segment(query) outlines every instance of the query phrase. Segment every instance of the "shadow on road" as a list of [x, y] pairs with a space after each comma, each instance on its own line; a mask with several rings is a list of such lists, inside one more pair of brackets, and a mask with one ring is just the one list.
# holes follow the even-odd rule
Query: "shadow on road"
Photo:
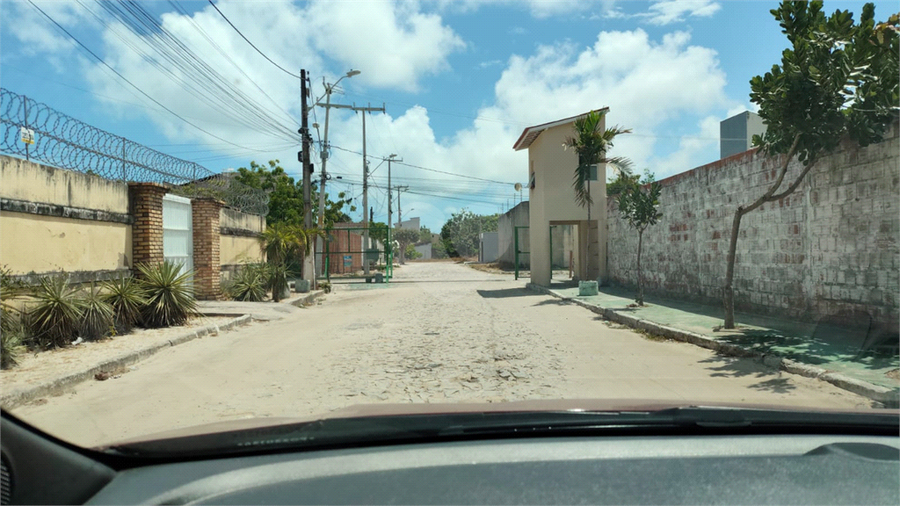
[[574, 303], [571, 300], [565, 299], [552, 298], [539, 302], [532, 306], [542, 306], [557, 305], [555, 306], [570, 305]]
[[390, 284], [417, 283], [424, 283], [428, 284], [433, 283], [484, 283], [503, 282], [507, 282], [510, 280], [504, 279], [489, 279], [485, 278], [477, 279], [446, 279], [424, 278], [407, 278], [399, 279], [395, 278], [390, 280]]
[[753, 389], [775, 393], [787, 393], [797, 388], [791, 383], [787, 377], [782, 377], [781, 372], [772, 369], [764, 365], [745, 358], [716, 355], [700, 361], [701, 364], [710, 364], [705, 368], [712, 371], [709, 376], [730, 378], [751, 376], [762, 380], [749, 386]]
[[508, 289], [488, 290], [481, 290], [483, 289], [476, 290], [481, 297], [488, 298], [505, 298], [512, 297], [535, 296], [540, 296], [541, 294], [525, 288], [506, 288]]

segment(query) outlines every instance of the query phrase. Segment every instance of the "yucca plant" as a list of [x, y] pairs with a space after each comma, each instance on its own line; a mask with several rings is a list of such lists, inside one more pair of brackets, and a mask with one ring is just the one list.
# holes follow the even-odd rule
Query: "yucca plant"
[[147, 301], [141, 312], [141, 320], [144, 326], [151, 328], [185, 324], [188, 318], [197, 314], [197, 305], [191, 284], [192, 271], [180, 273], [181, 266], [170, 261], [166, 261], [157, 265], [141, 264], [137, 266], [140, 276], [140, 283], [146, 293]]
[[225, 293], [231, 298], [235, 300], [256, 302], [263, 301], [266, 296], [266, 291], [269, 275], [269, 270], [267, 265], [262, 263], [254, 264], [244, 264], [235, 274], [233, 278], [227, 283], [224, 289]]
[[132, 277], [121, 276], [115, 279], [108, 280], [103, 284], [104, 300], [112, 306], [114, 312], [116, 333], [123, 334], [128, 332], [140, 321], [142, 308], [147, 302], [144, 289], [138, 281]]
[[82, 308], [83, 312], [79, 328], [79, 335], [86, 340], [98, 340], [109, 335], [114, 328], [115, 320], [115, 313], [111, 304], [105, 300], [103, 295], [95, 287], [92, 282], [91, 287], [82, 294]]
[[68, 278], [64, 276], [42, 277], [32, 294], [36, 302], [29, 312], [28, 317], [32, 332], [39, 345], [44, 348], [62, 347], [70, 344], [78, 332], [84, 311], [83, 302], [76, 289], [68, 284]]

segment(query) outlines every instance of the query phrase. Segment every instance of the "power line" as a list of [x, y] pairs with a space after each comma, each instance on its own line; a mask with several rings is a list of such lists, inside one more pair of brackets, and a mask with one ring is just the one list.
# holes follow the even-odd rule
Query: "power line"
[[143, 46], [134, 43], [114, 29], [104, 20], [81, 2], [77, 0], [79, 4], [130, 48], [142, 56], [145, 61], [219, 113], [232, 118], [236, 124], [242, 124], [260, 132], [267, 132], [287, 140], [295, 140], [293, 129], [294, 120], [287, 114], [291, 127], [274, 117], [267, 109], [249, 97], [195, 54], [182, 42], [139, 5], [131, 0], [126, 0], [117, 4], [95, 1], [112, 16], [120, 21], [135, 34], [144, 35], [141, 41], [154, 50], [170, 64], [163, 65], [147, 52]]
[[290, 112], [286, 110], [273, 99], [245, 72], [215, 40], [210, 37], [207, 33], [194, 19], [190, 14], [180, 6], [177, 0], [169, 0], [170, 4], [191, 22], [191, 23], [218, 52], [225, 58], [251, 83], [271, 102], [277, 107], [281, 109], [286, 114], [288, 118], [297, 122], [293, 117]]
[[[403, 162], [394, 162], [396, 164], [427, 171], [449, 175], [457, 177], [481, 181], [505, 185], [511, 185], [514, 183], [500, 181], [461, 174], [424, 167]], [[336, 149], [347, 152], [356, 154], [362, 156], [362, 153], [331, 144], [330, 147]], [[380, 157], [368, 156], [366, 157], [374, 159]]]
[[37, 10], [60, 30], [68, 36], [100, 63], [113, 72], [120, 78], [144, 96], [171, 114], [185, 123], [210, 136], [237, 147], [255, 151], [266, 151], [247, 148], [216, 135], [189, 121], [173, 111], [149, 95], [113, 68], [61, 25], [33, 2], [32, 0], [28, 0], [29, 4]]
[[213, 2], [212, 0], [208, 0], [209, 3], [230, 26], [254, 49], [267, 60], [282, 71], [298, 79], [302, 78], [298, 75], [293, 73], [284, 68], [272, 60], [264, 53], [255, 46], [218, 8]]

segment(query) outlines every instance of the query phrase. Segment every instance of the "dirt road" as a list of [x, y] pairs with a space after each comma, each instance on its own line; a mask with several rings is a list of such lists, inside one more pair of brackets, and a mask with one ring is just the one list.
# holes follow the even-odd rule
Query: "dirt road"
[[524, 282], [450, 263], [412, 263], [396, 270], [396, 281], [388, 285], [340, 285], [321, 303], [282, 320], [253, 324], [238, 330], [196, 340], [156, 354], [116, 380], [79, 384], [72, 392], [17, 408], [14, 413], [51, 433], [78, 444], [93, 445], [169, 429], [240, 418], [320, 414], [352, 404], [386, 402], [489, 402], [550, 398], [636, 398], [674, 400], [773, 403], [795, 406], [842, 407], [869, 406], [868, 400], [818, 381], [772, 370], [749, 360], [718, 356], [708, 350], [677, 342], [659, 342], [603, 321], [583, 308], [523, 289]]

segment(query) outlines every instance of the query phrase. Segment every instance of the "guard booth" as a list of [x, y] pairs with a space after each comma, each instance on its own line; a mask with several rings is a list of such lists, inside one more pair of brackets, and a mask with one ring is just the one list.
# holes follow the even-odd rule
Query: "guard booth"
[[[389, 282], [393, 273], [393, 253], [388, 242], [373, 237], [384, 230], [375, 230], [352, 223], [338, 223], [327, 229], [321, 248], [316, 253], [320, 258], [321, 269], [317, 274], [317, 280], [356, 282]], [[365, 232], [369, 230], [369, 245], [365, 245]], [[369, 267], [369, 275], [365, 274], [366, 262]]]
[[[579, 161], [574, 150], [564, 148], [565, 141], [574, 135], [574, 122], [580, 115], [526, 128], [514, 145], [514, 150], [528, 149], [529, 213], [529, 244], [527, 248], [531, 272], [531, 282], [536, 285], [549, 286], [553, 275], [552, 227], [567, 226], [570, 231], [575, 249], [571, 253], [571, 262], [563, 261], [573, 266], [572, 278], [579, 280], [598, 280], [602, 284], [607, 280], [606, 243], [607, 218], [606, 193], [606, 166], [599, 166], [589, 182], [589, 191], [594, 204], [587, 209], [576, 204], [571, 182]], [[599, 127], [605, 129], [605, 123]]]

